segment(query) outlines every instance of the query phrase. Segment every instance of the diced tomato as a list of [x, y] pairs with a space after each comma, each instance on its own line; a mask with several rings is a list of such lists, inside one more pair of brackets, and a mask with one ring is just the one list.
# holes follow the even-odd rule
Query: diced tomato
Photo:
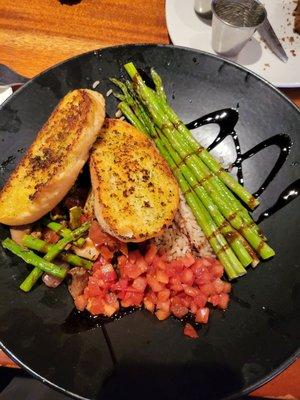
[[173, 277], [177, 276], [177, 272], [176, 268], [171, 265], [172, 264], [167, 264], [165, 270], [167, 274], [169, 277]]
[[222, 277], [224, 273], [224, 269], [220, 262], [216, 260], [213, 265], [210, 272], [211, 272], [212, 275], [217, 278], [221, 278]]
[[[209, 316], [209, 310], [206, 306], [207, 301], [222, 309], [227, 309], [231, 284], [220, 279], [223, 274], [223, 267], [216, 259], [208, 258], [194, 259], [191, 255], [170, 261], [169, 262], [164, 254], [158, 254], [156, 246], [150, 245], [144, 258], [140, 250], [129, 251], [128, 257], [124, 254], [118, 257], [118, 267], [120, 274], [119, 280], [113, 266], [102, 256], [95, 262], [86, 287], [82, 296], [78, 298], [76, 306], [81, 309], [87, 308], [93, 314], [113, 315], [120, 307], [139, 307], [143, 304], [145, 308], [156, 315], [158, 319], [164, 320], [171, 314], [178, 318], [182, 318], [189, 313], [194, 314], [196, 323], [207, 323]], [[189, 324], [185, 325], [185, 334], [191, 337], [198, 337], [197, 331]], [[102, 244], [112, 255], [113, 251], [108, 245]]]
[[220, 294], [219, 295], [219, 300], [217, 306], [218, 304], [218, 307], [224, 310], [227, 308], [229, 301], [229, 295], [226, 293], [222, 293]]
[[194, 281], [194, 276], [193, 272], [191, 268], [187, 268], [181, 272], [180, 276], [181, 282], [186, 284], [188, 285], [192, 285]]
[[209, 309], [206, 307], [204, 307], [197, 310], [195, 318], [196, 322], [203, 323], [205, 323], [204, 324], [208, 322], [209, 314]]
[[84, 295], [77, 295], [79, 296], [75, 297], [74, 302], [76, 307], [79, 311], [83, 311], [85, 308], [87, 304], [87, 301]]
[[144, 270], [140, 268], [140, 267], [137, 263], [133, 264], [127, 262], [123, 268], [123, 272], [122, 277], [127, 277], [133, 279], [134, 279], [141, 275], [144, 271]]
[[115, 294], [110, 292], [105, 295], [104, 299], [98, 298], [93, 298], [92, 301], [92, 309], [93, 313], [98, 314], [97, 309], [102, 309], [101, 314], [103, 314], [109, 317], [113, 315], [119, 308], [119, 302]]
[[132, 293], [131, 296], [133, 304], [133, 305], [137, 306], [141, 306], [143, 299], [143, 293]]
[[103, 245], [99, 245], [98, 247], [97, 245], [98, 250], [102, 256], [106, 261], [111, 261], [114, 254], [114, 252], [110, 250], [107, 246]]
[[[200, 258], [196, 259], [194, 264], [193, 265], [193, 269], [197, 269], [202, 270], [200, 269], [206, 270], [211, 267], [212, 263], [209, 258]], [[194, 270], [195, 275], [197, 275], [195, 271]]]
[[127, 289], [128, 287], [128, 279], [122, 278], [115, 283], [111, 286], [111, 289], [115, 291], [123, 291]]
[[105, 294], [105, 301], [109, 304], [114, 304], [118, 303], [117, 296], [112, 292]]
[[159, 301], [165, 301], [169, 299], [170, 295], [170, 291], [169, 289], [165, 289], [159, 292], [158, 293], [157, 297]]
[[190, 304], [190, 311], [192, 314], [196, 314], [196, 313], [198, 309], [198, 307], [194, 300], [192, 300]]
[[190, 254], [183, 257], [180, 259], [184, 267], [189, 267], [194, 264], [195, 260], [195, 258]]
[[156, 274], [156, 278], [160, 283], [167, 284], [169, 282], [169, 278], [166, 272], [159, 270], [158, 271]]
[[191, 338], [197, 338], [199, 337], [195, 329], [191, 324], [187, 323], [186, 324], [184, 328], [184, 335], [185, 335]]
[[226, 293], [230, 293], [231, 291], [231, 284], [228, 282], [223, 282], [223, 292]]
[[124, 300], [125, 296], [127, 292], [128, 291], [119, 291], [117, 295], [118, 299], [120, 300]]
[[101, 278], [106, 282], [112, 282], [116, 281], [117, 277], [117, 275], [112, 265], [110, 264], [105, 264], [100, 267]]
[[198, 307], [203, 308], [206, 304], [207, 300], [207, 296], [202, 293], [200, 293], [196, 296], [195, 296], [193, 300]]
[[58, 242], [60, 238], [60, 236], [55, 232], [49, 229], [49, 230], [47, 229], [44, 235], [44, 240], [48, 243], [50, 244], [54, 244]]
[[158, 300], [157, 305], [156, 303], [156, 307], [160, 310], [164, 310], [163, 311], [169, 312], [170, 308], [170, 300], [162, 301]]
[[175, 291], [178, 292], [183, 290], [183, 286], [181, 282], [179, 277], [175, 276], [174, 276], [170, 278], [170, 289]]
[[143, 273], [147, 271], [148, 270], [148, 266], [144, 258], [141, 255], [141, 257], [137, 259], [135, 263], [138, 268], [140, 269], [141, 273]]
[[120, 302], [123, 307], [140, 306], [143, 300], [143, 293], [133, 292], [128, 291], [125, 295], [124, 299]]
[[188, 308], [190, 308], [191, 303], [192, 299], [193, 298], [187, 295], [185, 295], [181, 297], [181, 301], [182, 305]]
[[162, 310], [157, 310], [155, 313], [156, 317], [160, 320], [164, 320], [168, 318], [170, 315], [170, 313], [166, 311]]
[[110, 304], [106, 302], [105, 301], [103, 305], [104, 309], [103, 314], [109, 317], [111, 317], [117, 310], [118, 312], [119, 307], [119, 303]]
[[219, 262], [216, 258], [210, 257], [206, 257], [204, 258], [203, 259], [203, 260], [205, 264], [209, 269], [211, 267], [215, 264], [213, 263]]
[[144, 292], [145, 288], [146, 288], [147, 284], [146, 278], [138, 276], [133, 282], [131, 286], [139, 292]]
[[95, 273], [95, 272], [100, 270], [102, 266], [103, 265], [108, 263], [101, 257], [95, 262], [94, 261], [93, 268], [93, 273]]
[[207, 296], [211, 295], [215, 293], [215, 289], [213, 284], [211, 283], [207, 283], [199, 286], [201, 292]]
[[218, 278], [213, 281], [214, 288], [216, 293], [219, 294], [223, 291], [224, 287], [224, 282], [219, 278]]
[[82, 224], [86, 222], [90, 221], [94, 218], [91, 215], [87, 214], [82, 214], [80, 217], [80, 223]]
[[148, 296], [147, 295], [144, 299], [144, 306], [148, 311], [153, 312], [154, 312], [155, 306], [155, 304], [150, 300]]
[[128, 257], [128, 248], [126, 243], [119, 241], [118, 246], [119, 249], [121, 253], [127, 257]]
[[189, 286], [185, 286], [187, 287], [184, 287], [184, 292], [189, 296], [194, 297], [200, 294], [200, 290], [194, 287]]
[[153, 261], [153, 265], [154, 265], [156, 269], [160, 269], [164, 271], [166, 270], [166, 262], [161, 258], [162, 257], [156, 256]]
[[182, 260], [181, 258], [179, 259], [175, 259], [169, 262], [169, 267], [172, 271], [172, 269], [176, 271], [176, 273], [180, 273], [185, 267], [183, 263], [182, 264]]
[[153, 261], [157, 253], [157, 246], [153, 244], [151, 244], [148, 248], [146, 253], [145, 255], [145, 259], [146, 263], [151, 264]]
[[157, 300], [157, 294], [155, 293], [150, 289], [147, 294], [147, 298], [148, 296], [149, 298], [152, 302], [156, 304]]
[[87, 287], [89, 296], [93, 297], [96, 296], [102, 296], [103, 294], [103, 290], [99, 287], [98, 283], [94, 282], [90, 279]]
[[118, 259], [118, 265], [119, 267], [123, 267], [127, 262], [127, 257], [123, 255], [121, 256], [119, 256]]
[[140, 251], [136, 249], [136, 250], [131, 251], [128, 256], [130, 264], [131, 263], [135, 263], [137, 260], [141, 258], [141, 254]]
[[196, 283], [199, 285], [202, 285], [210, 282], [211, 281], [211, 277], [210, 273], [206, 270], [207, 271], [203, 271], [201, 274], [199, 273], [196, 279]]
[[170, 309], [170, 310], [175, 317], [179, 318], [183, 318], [188, 312], [188, 308], [181, 304], [177, 303], [178, 304], [174, 303], [176, 304], [171, 304]]
[[213, 294], [215, 295], [210, 296], [208, 299], [209, 302], [213, 304], [213, 306], [215, 306], [219, 305], [219, 295], [217, 294]]
[[104, 314], [104, 302], [102, 298], [98, 297], [91, 297], [88, 301], [87, 305], [87, 309], [91, 314], [95, 315], [100, 314]]
[[154, 292], [158, 292], [162, 291], [165, 287], [162, 283], [158, 282], [158, 280], [153, 276], [149, 274], [147, 276], [147, 282], [148, 284]]
[[115, 241], [118, 240], [114, 238], [106, 233], [102, 231], [97, 221], [93, 220], [89, 231], [89, 236], [90, 238], [93, 242], [96, 248], [99, 246], [99, 247], [103, 245], [107, 246], [110, 248], [114, 248], [117, 242]]

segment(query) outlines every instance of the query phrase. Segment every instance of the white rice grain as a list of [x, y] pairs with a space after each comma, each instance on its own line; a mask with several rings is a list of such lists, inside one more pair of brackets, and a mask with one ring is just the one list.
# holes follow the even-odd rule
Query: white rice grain
[[92, 85], [92, 88], [95, 89], [100, 83], [100, 81], [99, 80], [95, 81]]
[[106, 97], [109, 97], [113, 92], [112, 88], [111, 90], [110, 88], [106, 93]]
[[190, 208], [187, 204], [182, 194], [180, 194], [180, 199], [179, 208], [175, 216], [175, 218], [171, 226], [165, 229], [161, 236], [152, 239], [157, 246], [160, 252], [166, 256], [168, 260], [176, 259], [191, 254], [197, 257], [215, 257], [214, 253], [210, 245], [201, 229], [198, 225], [196, 220]]

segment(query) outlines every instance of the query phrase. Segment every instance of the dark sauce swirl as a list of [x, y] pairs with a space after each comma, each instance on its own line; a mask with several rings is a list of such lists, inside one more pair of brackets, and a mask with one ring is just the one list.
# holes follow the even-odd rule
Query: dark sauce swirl
[[[217, 136], [208, 148], [208, 150], [212, 150], [228, 136], [232, 137], [233, 143], [235, 147], [236, 158], [231, 166], [237, 168], [237, 177], [240, 184], [244, 184], [243, 171], [243, 162], [263, 150], [271, 146], [277, 146], [280, 150], [278, 157], [272, 169], [262, 184], [253, 196], [258, 197], [263, 193], [276, 176], [286, 161], [290, 153], [292, 146], [292, 142], [290, 136], [286, 134], [277, 134], [259, 143], [255, 146], [244, 153], [242, 153], [238, 136], [235, 130], [239, 115], [238, 109], [229, 108], [220, 110], [199, 118], [187, 124], [188, 129], [192, 130], [205, 125], [213, 123], [219, 125], [219, 132]], [[299, 196], [299, 179], [286, 188], [279, 196], [274, 205], [264, 212], [258, 219], [258, 223], [267, 218]]]

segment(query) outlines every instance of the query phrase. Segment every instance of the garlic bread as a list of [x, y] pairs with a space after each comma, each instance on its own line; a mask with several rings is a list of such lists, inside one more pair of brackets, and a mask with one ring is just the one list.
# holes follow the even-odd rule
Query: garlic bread
[[95, 198], [94, 206], [95, 214], [103, 230], [124, 242], [140, 242], [160, 234], [163, 228], [171, 223], [178, 207], [179, 197], [178, 185], [167, 164], [150, 140], [144, 134], [128, 123], [117, 119], [107, 119], [91, 152], [90, 169], [93, 191]]
[[0, 193], [0, 222], [9, 225], [23, 225], [36, 221], [52, 209], [62, 200], [74, 183], [79, 173], [89, 156], [89, 151], [101, 128], [105, 117], [105, 101], [102, 95], [97, 92], [86, 89], [78, 89], [67, 94], [60, 102], [38, 134], [35, 140], [26, 153], [24, 157], [14, 171]]

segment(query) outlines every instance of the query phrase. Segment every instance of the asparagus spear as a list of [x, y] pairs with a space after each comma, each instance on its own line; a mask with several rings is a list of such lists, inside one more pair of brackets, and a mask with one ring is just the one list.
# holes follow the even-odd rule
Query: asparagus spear
[[[43, 253], [47, 253], [51, 247], [52, 245], [40, 239], [34, 237], [30, 235], [24, 235], [23, 239], [22, 240], [24, 246], [32, 250], [38, 251]], [[60, 258], [64, 261], [70, 264], [75, 266], [82, 267], [89, 270], [92, 266], [94, 264], [90, 261], [78, 256], [75, 254], [66, 253], [60, 255]]]
[[90, 227], [90, 223], [86, 222], [76, 229], [61, 239], [55, 244], [54, 243], [44, 257], [47, 260], [52, 260], [61, 252], [62, 252], [67, 244], [75, 241], [81, 237], [84, 233], [88, 231]]
[[44, 219], [44, 223], [47, 227], [63, 237], [66, 236], [71, 233], [71, 230], [65, 227], [64, 225], [57, 222], [46, 219]]
[[54, 264], [49, 261], [42, 258], [37, 255], [32, 251], [23, 248], [10, 238], [6, 238], [2, 243], [3, 247], [9, 250], [13, 253], [21, 258], [27, 263], [34, 266], [40, 270], [59, 278], [63, 279], [67, 275], [67, 270], [64, 268]]
[[[54, 222], [47, 222], [46, 224], [49, 228], [54, 230], [57, 229], [56, 232], [64, 233], [65, 237], [52, 246], [46, 254], [43, 259], [47, 261], [51, 261], [61, 252], [62, 252], [67, 244], [78, 239], [89, 229], [90, 225], [89, 223], [86, 223], [81, 226], [73, 231], [67, 230], [61, 224]], [[36, 267], [30, 272], [30, 273], [20, 286], [21, 289], [26, 292], [30, 291], [33, 286], [41, 276], [43, 272]]]
[[166, 159], [174, 173], [181, 189], [183, 193], [186, 193], [185, 197], [189, 206], [190, 206], [199, 225], [203, 231], [218, 258], [224, 267], [229, 279], [233, 279], [245, 274], [246, 271], [229, 246], [222, 234], [219, 232], [217, 227], [206, 209], [193, 191], [189, 191], [189, 186], [185, 179], [180, 172], [166, 150], [164, 148], [161, 142], [157, 143], [159, 150]]
[[[252, 209], [256, 207], [259, 203], [259, 201], [241, 185], [229, 174], [223, 169], [221, 164], [204, 148], [200, 146], [196, 140], [194, 139], [189, 131], [169, 105], [168, 105], [166, 101], [160, 101], [160, 105], [170, 121], [176, 125], [178, 129], [183, 135], [188, 144], [189, 144], [197, 151], [198, 151], [201, 158], [214, 173], [216, 173], [225, 184]], [[163, 96], [160, 95], [156, 97], [155, 95], [151, 94], [151, 89], [147, 88], [135, 67], [133, 63], [127, 63], [124, 67], [136, 86], [141, 86], [141, 89], [148, 97], [147, 101], [154, 102], [156, 101], [157, 97], [162, 100]], [[162, 85], [160, 85], [161, 79], [159, 78], [157, 73], [152, 71], [152, 76], [155, 80], [155, 84], [159, 89], [159, 93], [164, 92]]]
[[[118, 85], [123, 91], [122, 100], [123, 102], [127, 102], [129, 106], [131, 106], [138, 119], [143, 123], [146, 129], [152, 138], [156, 135], [155, 128], [143, 105], [140, 102], [134, 91], [133, 85], [128, 81], [126, 81], [126, 89], [129, 89], [124, 91], [124, 84], [115, 79], [111, 80]], [[221, 186], [222, 191], [223, 190], [222, 194], [225, 194], [229, 203], [230, 203], [232, 207], [232, 211], [240, 214], [244, 222], [252, 226], [253, 229], [257, 231], [260, 236], [263, 240], [267, 240], [266, 239], [259, 230], [258, 226], [254, 224], [252, 219], [245, 207], [239, 202], [237, 198], [230, 193], [227, 187]], [[166, 100], [166, 94], [165, 94], [161, 79], [152, 67], [151, 71], [151, 75], [155, 83], [158, 94], [159, 100]], [[256, 258], [255, 265], [257, 265], [258, 260], [254, 253], [254, 258]], [[133, 102], [139, 106], [137, 107], [132, 107]], [[251, 252], [250, 246], [245, 244], [248, 248], [248, 251]], [[123, 110], [123, 114], [125, 114], [127, 110]], [[222, 182], [219, 183], [222, 185]], [[138, 127], [137, 125], [134, 126]]]
[[[145, 85], [140, 76], [137, 73], [137, 78], [134, 82], [137, 91], [145, 102], [148, 108], [150, 107], [154, 113], [152, 116], [158, 117], [159, 107], [160, 109], [160, 115], [163, 115], [165, 119], [161, 124], [167, 129], [168, 128], [172, 130], [172, 136], [183, 124], [166, 102], [162, 100], [165, 96], [160, 96], [158, 95]], [[265, 240], [258, 227], [254, 225], [252, 219], [247, 211], [238, 200], [227, 188], [220, 179], [216, 175], [213, 184], [221, 197], [222, 195], [226, 201], [231, 205], [233, 212], [239, 213], [243, 220], [251, 226], [253, 230], [257, 231], [261, 239]], [[184, 151], [185, 153], [181, 155], [184, 160], [187, 157], [192, 153], [198, 154], [198, 153], [202, 154], [202, 150], [207, 152], [209, 156], [213, 158], [203, 147], [199, 148], [199, 144], [192, 138], [194, 142], [194, 147], [190, 148], [186, 147]], [[158, 74], [153, 70], [150, 72], [156, 81], [156, 86], [161, 85], [160, 91], [164, 93], [160, 78], [157, 79]], [[198, 164], [197, 168], [202, 168], [207, 178], [211, 173], [206, 167], [204, 163]], [[168, 120], [168, 111], [173, 113], [177, 118], [174, 124]], [[143, 96], [145, 94], [157, 103], [155, 108], [151, 102], [147, 102]], [[241, 186], [242, 190], [246, 190], [229, 174], [223, 170], [235, 184]], [[253, 196], [249, 194], [254, 202], [256, 200]], [[191, 135], [185, 126], [184, 127], [188, 133]], [[169, 108], [165, 111], [165, 106]], [[182, 136], [178, 138], [182, 141]], [[218, 164], [221, 169], [221, 165], [219, 162]], [[174, 131], [173, 127], [177, 128]], [[221, 172], [219, 168], [218, 173]], [[170, 140], [174, 140], [174, 136], [173, 138]]]
[[194, 191], [203, 204], [209, 212], [211, 216], [222, 233], [225, 237], [228, 242], [239, 259], [243, 266], [249, 266], [253, 261], [253, 253], [250, 255], [248, 250], [245, 241], [239, 232], [235, 230], [219, 211], [218, 207], [214, 203], [210, 196], [207, 193], [205, 189], [197, 184], [197, 180], [191, 172], [186, 165], [180, 165], [180, 158], [177, 153], [170, 152], [170, 148], [169, 144], [165, 141], [163, 141], [164, 145], [172, 158], [175, 164], [174, 168], [179, 169], [179, 170], [187, 181], [189, 185], [187, 189], [188, 193], [192, 187]]
[[[44, 222], [47, 227], [57, 233], [64, 237], [68, 236], [71, 232], [71, 230], [67, 228], [65, 228], [65, 226], [61, 224], [56, 222], [54, 223], [50, 221], [46, 220]], [[84, 245], [85, 241], [85, 239], [81, 237], [73, 243], [78, 247], [82, 247]]]
[[118, 105], [118, 107], [122, 112], [123, 114], [127, 116], [127, 118], [135, 127], [141, 131], [144, 131], [145, 128], [141, 121], [137, 119], [135, 115], [131, 110], [128, 104], [124, 102], [120, 102]]
[[[258, 261], [257, 257], [243, 237], [236, 231], [232, 227], [225, 219], [214, 204], [211, 199], [207, 194], [203, 187], [197, 186], [194, 190], [207, 209], [210, 213], [215, 222], [230, 243], [233, 249], [244, 267], [252, 263], [253, 266], [257, 265]], [[146, 133], [151, 131], [150, 137], [155, 140], [156, 145], [161, 149], [160, 142], [169, 150], [169, 154], [171, 154], [168, 144], [164, 139], [163, 135], [157, 135], [158, 129], [156, 129], [152, 122], [143, 109], [143, 106], [140, 105], [140, 109], [145, 113], [148, 118], [146, 122], [148, 130], [145, 127], [141, 128], [139, 123], [140, 113], [134, 114], [128, 103], [123, 109], [123, 114], [139, 129]], [[189, 184], [195, 187], [197, 183], [197, 181], [193, 175], [187, 169], [185, 165], [182, 165], [181, 168], [183, 175]], [[174, 163], [178, 166], [181, 160], [177, 153], [173, 152], [171, 156]], [[127, 99], [127, 94], [125, 94], [123, 104]], [[163, 155], [166, 159], [166, 150]], [[144, 122], [145, 118], [143, 118]]]
[[[229, 278], [232, 279], [244, 274], [246, 271], [232, 252], [227, 243], [220, 233], [209, 215], [193, 191], [189, 191], [190, 188], [165, 147], [162, 141], [155, 132], [155, 128], [148, 125], [148, 131], [152, 131], [152, 139], [154, 139], [159, 150], [170, 166], [177, 178], [180, 185], [181, 189], [186, 191], [185, 196], [188, 203], [192, 209], [196, 219], [208, 239], [210, 243], [223, 265]], [[137, 124], [138, 118], [131, 109], [127, 103], [123, 113], [138, 129], [140, 124]], [[249, 265], [252, 261], [252, 259], [243, 246], [239, 243], [241, 247], [238, 252], [245, 263], [245, 265]], [[142, 131], [147, 134], [145, 126]], [[233, 239], [231, 243], [235, 242]]]
[[167, 140], [171, 143], [173, 150], [178, 152], [183, 162], [187, 164], [189, 168], [195, 175], [200, 182], [204, 187], [226, 219], [230, 221], [231, 225], [242, 233], [254, 249], [265, 259], [271, 257], [276, 253], [265, 243], [256, 226], [252, 220], [247, 221], [243, 213], [239, 214], [232, 210], [232, 203], [230, 200], [231, 197], [227, 194], [228, 190], [224, 184], [215, 176], [195, 153], [195, 148], [192, 149], [190, 143], [179, 133], [177, 129], [182, 123], [178, 120], [176, 128], [168, 118], [168, 113], [161, 109], [160, 104], [162, 102], [157, 101], [157, 97], [145, 84], [137, 72], [132, 63], [125, 64], [125, 68], [134, 81], [135, 88], [148, 109], [156, 124], [161, 129]]

